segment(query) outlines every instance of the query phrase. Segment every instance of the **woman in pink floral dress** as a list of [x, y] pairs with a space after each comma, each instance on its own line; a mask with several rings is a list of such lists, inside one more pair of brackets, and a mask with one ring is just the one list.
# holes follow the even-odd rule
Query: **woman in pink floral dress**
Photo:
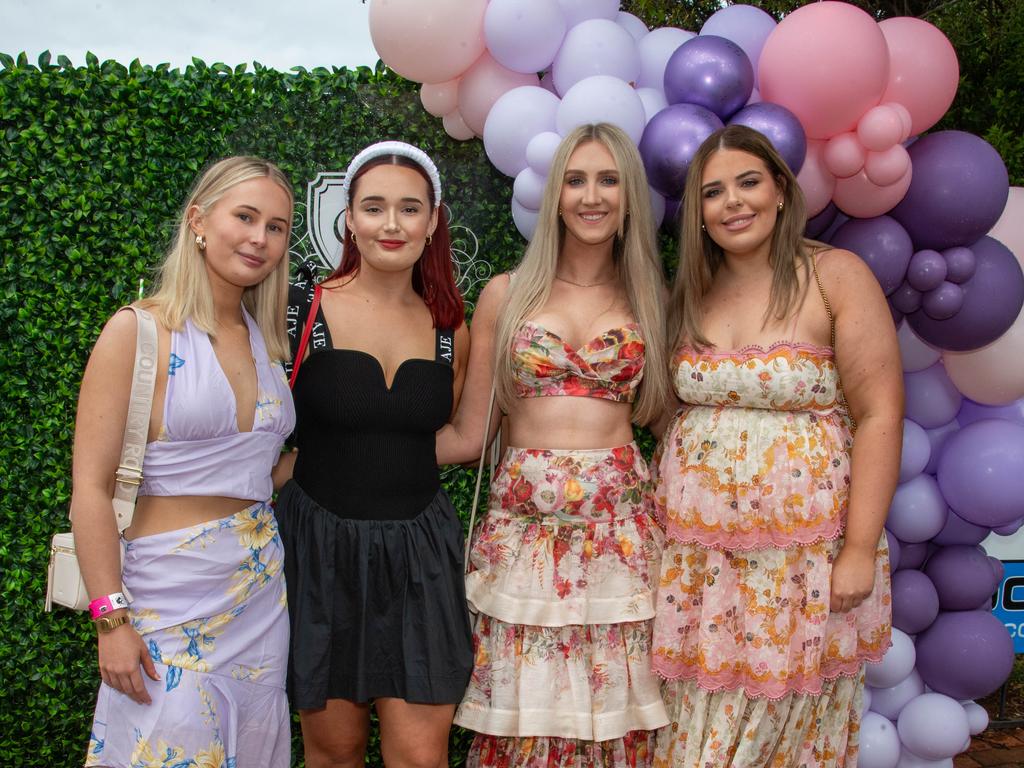
[[852, 766], [856, 761], [865, 661], [879, 660], [890, 643], [889, 565], [882, 527], [896, 482], [901, 441], [902, 383], [895, 333], [883, 294], [867, 266], [856, 255], [804, 240], [805, 203], [794, 176], [761, 133], [732, 125], [709, 138], [692, 161], [684, 195], [680, 265], [674, 289], [669, 333], [675, 338], [674, 385], [682, 404], [661, 447], [656, 471], [658, 501], [666, 533], [654, 636], [654, 668], [661, 677], [671, 725], [659, 734], [655, 765], [677, 768], [716, 766]]
[[462, 402], [453, 424], [438, 434], [438, 459], [444, 463], [479, 458], [493, 380], [497, 394], [489, 442], [501, 411], [508, 415], [507, 451], [492, 479], [486, 515], [474, 534], [466, 592], [474, 618], [474, 672], [454, 722], [478, 732], [466, 765], [514, 768], [650, 766], [657, 730], [668, 722], [651, 664], [651, 630], [661, 537], [653, 518], [654, 503], [647, 465], [632, 441], [631, 419], [643, 424], [662, 413], [668, 396], [662, 306], [663, 287], [646, 180], [636, 147], [618, 128], [601, 125], [580, 127], [562, 141], [549, 175], [536, 232], [514, 277], [499, 275], [483, 290], [471, 327], [472, 350]]

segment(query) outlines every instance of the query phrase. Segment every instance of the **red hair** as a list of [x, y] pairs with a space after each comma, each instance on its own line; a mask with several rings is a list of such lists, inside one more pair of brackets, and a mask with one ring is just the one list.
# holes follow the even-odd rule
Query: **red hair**
[[[442, 205], [438, 210], [437, 225], [421, 256], [412, 267], [412, 287], [423, 299], [431, 314], [435, 328], [455, 330], [463, 324], [465, 315], [463, 300], [456, 287], [451, 252], [451, 242], [445, 210]], [[426, 172], [418, 163], [399, 155], [386, 155], [371, 159], [359, 169], [350, 185], [350, 199], [355, 199], [355, 190], [361, 177], [370, 169], [382, 165], [397, 165], [414, 169], [425, 180], [431, 211], [434, 207], [433, 186]], [[327, 279], [339, 278], [357, 273], [361, 264], [361, 253], [348, 227], [346, 217], [342, 229], [344, 246], [342, 260], [338, 267]]]

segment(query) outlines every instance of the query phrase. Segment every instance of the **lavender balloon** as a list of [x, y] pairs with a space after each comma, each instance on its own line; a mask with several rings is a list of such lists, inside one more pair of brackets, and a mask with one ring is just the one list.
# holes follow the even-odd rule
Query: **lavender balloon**
[[944, 425], [926, 430], [931, 446], [931, 455], [927, 466], [924, 471], [930, 474], [934, 474], [937, 470], [939, 460], [948, 438], [959, 430], [961, 426], [957, 419], [954, 419]]
[[963, 426], [984, 419], [1004, 419], [1024, 426], [1024, 397], [1005, 405], [997, 406], [989, 406], [977, 403], [969, 399], [965, 398], [956, 420]]
[[902, 448], [898, 483], [905, 483], [923, 472], [929, 461], [931, 450], [931, 446], [926, 433], [924, 429], [914, 422], [904, 418]]
[[963, 292], [963, 304], [959, 312], [949, 319], [935, 320], [922, 310], [909, 315], [908, 319], [917, 335], [935, 346], [954, 351], [966, 351], [982, 347], [999, 338], [1014, 322], [1024, 305], [1024, 274], [1018, 261], [1004, 245], [989, 237], [983, 237], [970, 247], [976, 258], [976, 270], [974, 276], [960, 286]]
[[911, 569], [902, 569], [893, 574], [891, 582], [893, 626], [908, 634], [915, 634], [924, 630], [932, 624], [939, 612], [939, 599], [934, 586], [928, 577], [920, 571]]
[[917, 669], [929, 688], [958, 700], [980, 698], [998, 689], [1010, 674], [1014, 659], [1013, 642], [1004, 624], [990, 612], [974, 610], [941, 613], [931, 625], [916, 638]]
[[997, 151], [980, 137], [958, 131], [943, 131], [921, 137], [908, 149], [913, 165], [913, 177], [906, 196], [890, 213], [908, 230], [917, 248], [942, 249], [973, 242], [991, 229], [1005, 209], [1009, 187], [1007, 170]]
[[981, 543], [988, 535], [990, 531], [988, 527], [976, 525], [965, 520], [950, 509], [947, 513], [947, 519], [941, 531], [932, 539], [933, 543], [945, 547], [952, 545], [975, 545]]
[[883, 529], [886, 537], [888, 552], [891, 568], [894, 572], [896, 569], [901, 558], [901, 551], [902, 545], [898, 538], [887, 529]]
[[937, 592], [941, 610], [969, 610], [975, 608], [982, 602], [993, 594], [997, 586], [988, 557], [979, 545], [955, 545], [941, 548], [930, 557], [923, 571], [931, 580]]
[[751, 5], [736, 4], [724, 7], [714, 13], [705, 23], [700, 31], [701, 36], [716, 35], [727, 39], [738, 45], [744, 52], [751, 63], [754, 74], [754, 86], [757, 87], [757, 67], [761, 52], [768, 37], [778, 24], [768, 13]]
[[1024, 515], [1024, 426], [1000, 419], [989, 419], [969, 424], [949, 438], [939, 462], [937, 476], [940, 489], [947, 502], [961, 517], [978, 525], [995, 527], [1007, 524]]
[[1001, 536], [1010, 536], [1017, 532], [1024, 524], [1024, 516], [1008, 524], [996, 527], [992, 529], [992, 532]]
[[754, 75], [750, 61], [741, 48], [730, 40], [712, 35], [702, 35], [693, 38], [682, 44], [670, 57], [666, 66], [664, 78], [665, 95], [670, 104], [690, 103], [706, 107], [723, 120], [727, 119], [745, 105], [752, 92]]
[[913, 699], [925, 692], [924, 683], [919, 674], [916, 670], [912, 670], [903, 680], [888, 688], [880, 688], [872, 690], [872, 697], [871, 710], [893, 721], [897, 719], [901, 710]]
[[963, 400], [962, 396], [947, 375], [941, 363], [937, 363], [924, 370], [905, 374], [904, 378], [906, 402], [905, 415], [926, 429], [934, 428], [945, 424], [955, 418]]
[[947, 272], [946, 279], [954, 283], [960, 284], [965, 282], [973, 276], [976, 268], [976, 261], [973, 251], [965, 247], [959, 246], [944, 250], [942, 254], [947, 264]]
[[886, 295], [892, 294], [902, 283], [913, 253], [913, 244], [905, 229], [893, 218], [884, 215], [868, 219], [851, 219], [837, 230], [829, 242], [836, 247], [851, 250], [867, 263]]
[[723, 122], [712, 112], [695, 104], [676, 104], [663, 109], [650, 120], [643, 133], [639, 146], [651, 186], [668, 198], [681, 198], [690, 162], [703, 141], [715, 131], [723, 127]]
[[892, 644], [885, 653], [881, 661], [873, 663], [869, 662], [865, 666], [865, 683], [875, 688], [888, 688], [896, 685], [907, 677], [914, 668], [916, 656], [914, 648], [914, 642], [905, 633], [895, 628], [892, 632]]
[[894, 494], [885, 525], [895, 535], [903, 542], [910, 543], [926, 542], [940, 532], [946, 521], [946, 503], [934, 478], [926, 474], [919, 474], [910, 480], [898, 486]]
[[947, 266], [945, 258], [937, 250], [925, 249], [915, 252], [909, 262], [906, 278], [908, 283], [917, 290], [923, 293], [935, 289], [945, 280], [947, 273]]
[[949, 758], [960, 752], [965, 740], [969, 740], [970, 733], [966, 713], [961, 705], [954, 699], [939, 693], [925, 693], [907, 704], [901, 711], [898, 721], [899, 737], [903, 744], [916, 755], [932, 760]]
[[860, 740], [857, 764], [860, 768], [893, 768], [898, 760], [900, 749], [900, 741], [897, 729], [889, 720], [873, 712], [868, 712], [862, 719], [860, 725]]
[[804, 163], [807, 146], [805, 133], [797, 117], [785, 107], [767, 102], [758, 102], [744, 107], [729, 120], [729, 124], [745, 125], [761, 133], [767, 137], [786, 163], [794, 175], [798, 174]]

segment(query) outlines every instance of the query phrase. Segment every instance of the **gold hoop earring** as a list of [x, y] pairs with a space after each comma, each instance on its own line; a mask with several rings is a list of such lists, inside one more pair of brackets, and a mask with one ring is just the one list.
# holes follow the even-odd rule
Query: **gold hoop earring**
[[353, 243], [354, 245], [357, 242], [355, 233], [354, 232], [350, 232], [350, 236]]
[[200, 251], [205, 251], [207, 246], [207, 242], [205, 236], [200, 234], [195, 236], [195, 243]]
[[426, 237], [425, 242], [428, 247], [432, 244], [432, 236], [433, 235], [429, 234]]

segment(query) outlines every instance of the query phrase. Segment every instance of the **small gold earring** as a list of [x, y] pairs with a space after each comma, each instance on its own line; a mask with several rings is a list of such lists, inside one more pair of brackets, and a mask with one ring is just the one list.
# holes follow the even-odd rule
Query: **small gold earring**
[[351, 239], [354, 245], [357, 242], [356, 235], [354, 232], [350, 232]]
[[200, 234], [195, 236], [195, 243], [200, 251], [205, 251], [207, 246], [207, 242], [205, 236]]
[[701, 225], [701, 229], [706, 232], [706, 225], [702, 223]]
[[426, 245], [429, 247], [432, 243], [432, 236], [433, 235], [429, 234], [426, 237]]
[[564, 215], [563, 212], [563, 210], [560, 206], [558, 209], [558, 215], [560, 216]]
[[780, 201], [778, 204], [778, 211], [782, 211], [784, 207], [784, 205], [783, 201]]

